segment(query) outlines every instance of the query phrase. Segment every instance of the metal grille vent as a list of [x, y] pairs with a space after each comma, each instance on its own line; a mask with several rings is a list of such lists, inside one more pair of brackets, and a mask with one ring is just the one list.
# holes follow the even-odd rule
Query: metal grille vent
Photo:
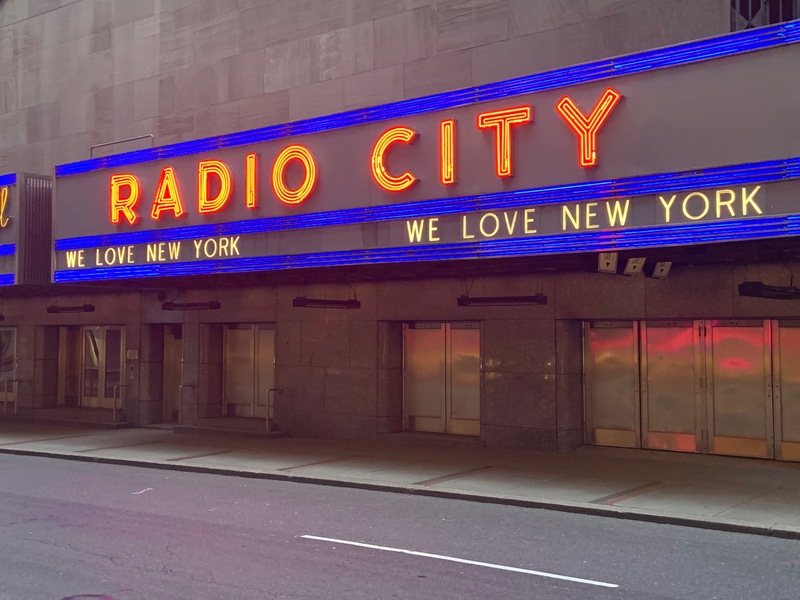
[[47, 283], [51, 281], [52, 233], [52, 195], [53, 185], [52, 178], [43, 176], [24, 174], [19, 182], [20, 190], [20, 217], [18, 256], [18, 284]]
[[800, 17], [800, 0], [731, 0], [731, 31], [740, 31], [785, 22]]

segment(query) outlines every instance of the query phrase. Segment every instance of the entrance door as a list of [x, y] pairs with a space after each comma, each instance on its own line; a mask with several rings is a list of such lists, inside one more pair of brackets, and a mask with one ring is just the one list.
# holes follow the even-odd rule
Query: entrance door
[[764, 458], [773, 456], [773, 425], [769, 329], [762, 320], [738, 321], [712, 321], [706, 330], [707, 376], [707, 416], [710, 453]]
[[775, 408], [775, 442], [777, 459], [800, 461], [800, 368], [800, 321], [792, 320], [783, 320], [773, 323], [773, 357]]
[[702, 380], [703, 366], [699, 343], [699, 328], [692, 321], [646, 322], [641, 324], [642, 447], [687, 452], [697, 452], [704, 449], [702, 435], [704, 416], [702, 408]]
[[[594, 323], [586, 324], [585, 341], [587, 443], [766, 458], [774, 456], [777, 443], [779, 454], [800, 458], [800, 378], [795, 379], [795, 365], [800, 358], [800, 323], [770, 326], [767, 320], [701, 321]], [[775, 370], [773, 374], [771, 351], [773, 330], [775, 334]]]
[[586, 351], [585, 363], [586, 375], [586, 398], [587, 442], [591, 444], [630, 447], [638, 447], [640, 438], [639, 368], [638, 363], [638, 324], [634, 322], [592, 322], [585, 325]]
[[99, 326], [95, 327], [84, 327], [82, 331], [83, 340], [81, 390], [81, 406], [85, 407], [114, 408], [115, 398], [117, 402], [116, 408], [121, 408], [120, 391], [122, 368], [122, 327], [116, 326]]
[[163, 378], [163, 423], [180, 423], [180, 395], [182, 376], [182, 325], [174, 324], [165, 326], [164, 337]]
[[275, 340], [275, 332], [273, 324], [227, 324], [224, 330], [224, 399], [223, 414], [229, 416], [272, 418], [270, 396], [274, 388]]
[[405, 428], [410, 431], [433, 432], [476, 436], [480, 434], [480, 390], [481, 374], [480, 323], [435, 323], [421, 322], [404, 324], [404, 414]]

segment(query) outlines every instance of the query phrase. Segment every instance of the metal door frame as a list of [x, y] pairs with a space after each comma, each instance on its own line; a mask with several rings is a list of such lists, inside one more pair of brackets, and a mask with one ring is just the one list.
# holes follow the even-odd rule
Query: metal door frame
[[775, 457], [780, 460], [800, 461], [800, 442], [783, 440], [783, 407], [781, 353], [780, 333], [782, 327], [800, 329], [800, 320], [784, 319], [776, 319], [771, 322], [772, 330], [772, 342], [773, 396], [774, 402], [773, 417]]
[[[418, 431], [409, 427], [409, 409], [407, 404], [406, 381], [406, 341], [405, 330], [413, 328], [417, 325], [421, 325], [420, 329], [443, 329], [443, 344], [442, 353], [444, 365], [444, 377], [442, 383], [444, 387], [443, 400], [439, 419], [441, 426], [438, 433], [476, 436], [480, 436], [480, 417], [475, 421], [464, 419], [452, 419], [452, 341], [452, 329], [463, 329], [478, 330], [479, 340], [479, 370], [478, 399], [480, 416], [484, 370], [484, 344], [483, 325], [482, 321], [408, 321], [403, 323], [402, 351], [403, 411], [403, 430], [408, 431]], [[432, 419], [436, 417], [426, 417]]]
[[[125, 370], [125, 327], [121, 325], [85, 325], [80, 328], [81, 359], [79, 385], [79, 406], [90, 408], [103, 408], [120, 409], [121, 398], [120, 390], [123, 386]], [[86, 342], [86, 332], [93, 331], [102, 331], [103, 347], [102, 353], [98, 350], [98, 393], [97, 397], [85, 395]], [[105, 396], [106, 374], [107, 334], [108, 329], [119, 330], [120, 334], [120, 384], [116, 385], [111, 397]], [[86, 399], [93, 399], [92, 406], [87, 406]]]

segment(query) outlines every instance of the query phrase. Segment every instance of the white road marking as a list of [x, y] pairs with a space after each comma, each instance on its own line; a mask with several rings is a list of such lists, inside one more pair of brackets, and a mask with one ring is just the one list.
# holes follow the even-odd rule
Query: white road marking
[[148, 491], [151, 491], [155, 488], [146, 488], [142, 490], [141, 491], [132, 493], [132, 495], [137, 495], [142, 494]]
[[478, 566], [513, 572], [533, 575], [543, 577], [609, 588], [618, 588], [619, 586], [615, 584], [579, 578], [545, 572], [483, 562], [466, 559], [397, 548], [381, 546], [345, 540], [308, 535], [300, 536], [306, 539], [322, 541], [398, 553]]

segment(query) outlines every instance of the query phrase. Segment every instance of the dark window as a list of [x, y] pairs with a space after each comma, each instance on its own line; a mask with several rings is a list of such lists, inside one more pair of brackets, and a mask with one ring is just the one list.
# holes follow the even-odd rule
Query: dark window
[[731, 0], [731, 31], [739, 31], [789, 21], [800, 17], [800, 0]]

